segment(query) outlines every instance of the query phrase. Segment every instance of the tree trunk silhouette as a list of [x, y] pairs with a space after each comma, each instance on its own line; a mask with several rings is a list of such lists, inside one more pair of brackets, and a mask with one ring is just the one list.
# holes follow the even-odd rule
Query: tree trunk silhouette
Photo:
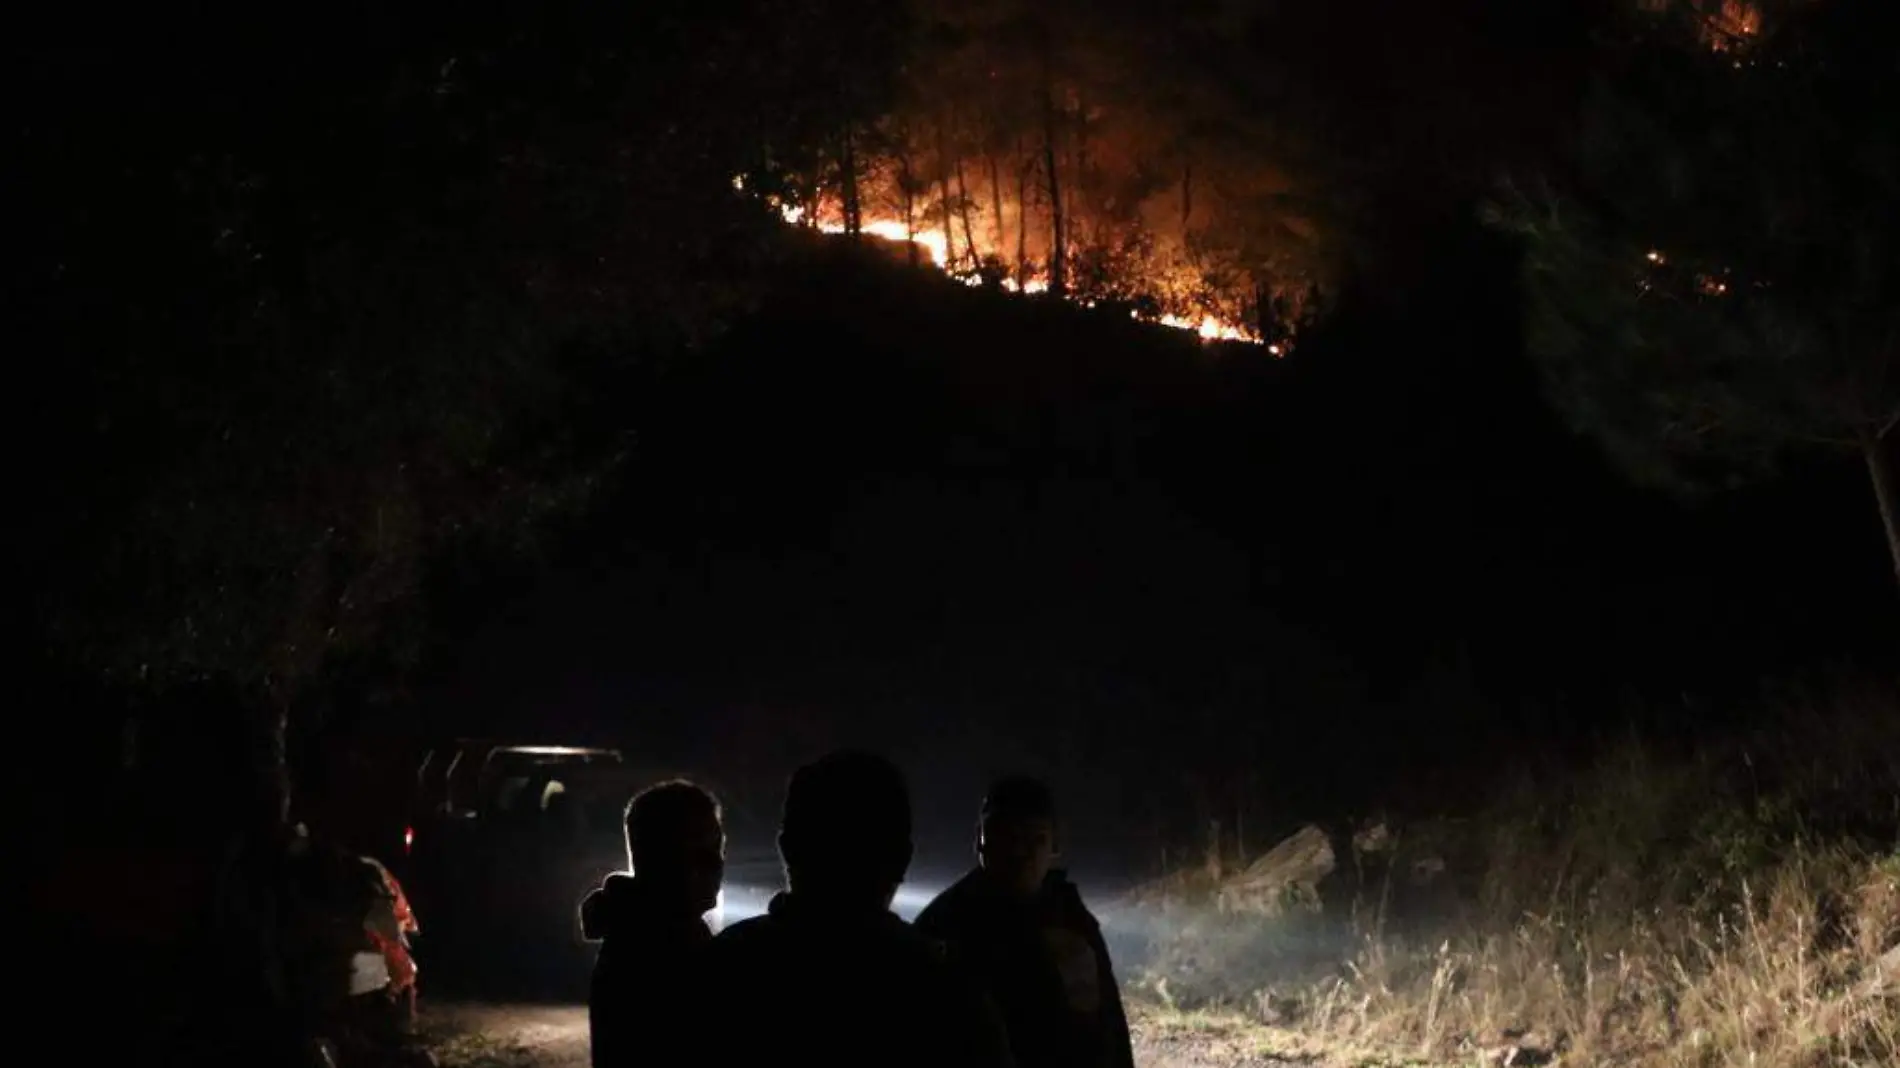
[[1862, 451], [1873, 486], [1895, 572], [1896, 585], [1900, 589], [1900, 487], [1895, 484], [1897, 473], [1890, 425], [1881, 432], [1867, 431], [1862, 434]]
[[1022, 158], [1020, 144], [1018, 148], [1017, 189], [1018, 197], [1017, 270], [1019, 287], [1026, 288], [1030, 280], [1027, 241], [1028, 233], [1029, 173], [1033, 164]]
[[964, 170], [960, 156], [954, 165], [958, 196], [958, 207], [964, 229], [966, 250], [972, 270], [978, 267], [981, 261], [974, 244], [973, 229], [970, 216], [971, 200], [966, 186]]
[[1052, 47], [1047, 26], [1038, 27], [1037, 43], [1041, 66], [1043, 126], [1043, 160], [1051, 218], [1051, 250], [1049, 268], [1049, 291], [1058, 298], [1067, 294], [1066, 262], [1067, 247], [1064, 212], [1058, 170], [1059, 134], [1053, 70]]
[[953, 212], [949, 181], [950, 166], [947, 140], [943, 126], [939, 125], [937, 140], [938, 147], [937, 174], [941, 208], [943, 241], [945, 262], [943, 266], [948, 270], [955, 265]]
[[1191, 163], [1184, 163], [1183, 168], [1181, 187], [1181, 221], [1182, 235], [1184, 242], [1189, 231], [1190, 220], [1192, 211], [1192, 170]]
[[899, 154], [899, 182], [903, 205], [906, 234], [906, 247], [908, 262], [913, 267], [918, 264], [918, 248], [916, 239], [915, 214], [915, 181], [909, 151]]
[[855, 238], [861, 234], [862, 225], [858, 178], [853, 128], [847, 123], [840, 139], [839, 162], [845, 233]]
[[1005, 246], [1005, 236], [1002, 194], [1000, 188], [1000, 163], [995, 153], [991, 151], [988, 155], [989, 178], [991, 183], [993, 218], [993, 251], [1000, 262]]
[[[1074, 100], [1076, 109], [1071, 136], [1073, 163], [1071, 170], [1070, 202], [1065, 215], [1071, 232], [1079, 222], [1086, 230], [1089, 213], [1085, 201], [1090, 160], [1086, 101], [1077, 93]], [[1073, 240], [1072, 232], [1069, 236]]]

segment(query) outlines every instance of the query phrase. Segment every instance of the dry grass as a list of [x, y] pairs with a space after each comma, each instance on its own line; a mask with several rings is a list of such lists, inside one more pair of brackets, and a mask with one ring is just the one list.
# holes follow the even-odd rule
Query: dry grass
[[1889, 693], [1694, 754], [1670, 760], [1632, 742], [1583, 775], [1524, 782], [1471, 826], [1468, 876], [1453, 914], [1407, 918], [1375, 905], [1353, 932], [1357, 947], [1333, 974], [1319, 982], [1262, 974], [1226, 999], [1262, 1025], [1273, 1023], [1362, 1060], [1367, 1050], [1444, 1062], [1617, 1064], [1635, 1066], [1894, 1066], [1900, 1060], [1900, 703]]
[[[1462, 1058], [1517, 1048], [1563, 1053], [1580, 1062], [1643, 1065], [1900, 1065], [1900, 980], [1876, 975], [1875, 964], [1900, 932], [1900, 860], [1870, 861], [1849, 851], [1804, 851], [1779, 864], [1762, 887], [1745, 886], [1733, 908], [1706, 914], [1677, 909], [1612, 916], [1525, 915], [1511, 928], [1471, 932], [1422, 950], [1395, 943], [1369, 943], [1345, 976], [1314, 989], [1302, 1025], [1311, 1032], [1354, 1045], [1413, 1050], [1424, 1056]], [[1853, 903], [1845, 916], [1827, 914], [1843, 903]]]

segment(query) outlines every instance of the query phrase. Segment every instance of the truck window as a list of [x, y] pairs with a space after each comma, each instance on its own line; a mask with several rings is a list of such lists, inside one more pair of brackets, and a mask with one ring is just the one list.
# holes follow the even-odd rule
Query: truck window
[[493, 807], [494, 812], [513, 814], [523, 808], [524, 794], [531, 780], [526, 776], [511, 776], [501, 781], [496, 790]]

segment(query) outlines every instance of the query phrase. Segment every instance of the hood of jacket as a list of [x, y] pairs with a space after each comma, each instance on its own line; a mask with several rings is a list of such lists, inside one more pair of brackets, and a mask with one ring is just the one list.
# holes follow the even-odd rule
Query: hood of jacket
[[579, 918], [583, 938], [589, 941], [671, 935], [688, 940], [710, 939], [710, 931], [700, 917], [683, 914], [657, 898], [631, 873], [619, 872], [608, 875], [599, 888], [589, 893], [580, 905]]

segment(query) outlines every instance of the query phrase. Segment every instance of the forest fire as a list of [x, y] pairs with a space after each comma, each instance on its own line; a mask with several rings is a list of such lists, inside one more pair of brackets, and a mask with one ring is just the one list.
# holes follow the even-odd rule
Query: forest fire
[[[951, 253], [951, 242], [943, 229], [911, 226], [899, 219], [868, 218], [861, 221], [860, 232], [888, 241], [917, 246], [929, 259], [933, 267], [970, 286], [980, 286], [989, 280], [983, 271], [969, 268], [969, 258], [959, 262]], [[1144, 314], [1136, 310], [1130, 315], [1139, 321], [1195, 333], [1204, 341], [1227, 341], [1263, 345], [1263, 340], [1253, 331], [1210, 314], [1192, 316], [1169, 313]], [[840, 219], [821, 216], [810, 221], [805, 208], [770, 199], [785, 222], [792, 225], [808, 225], [824, 234], [845, 235], [847, 226]], [[994, 278], [995, 283], [1007, 292], [1031, 295], [1047, 293], [1050, 282], [1039, 271], [1023, 280], [1007, 276]], [[1066, 298], [1085, 307], [1094, 307], [1097, 301], [1071, 296]], [[1283, 344], [1264, 345], [1270, 355], [1283, 355]], [[743, 180], [734, 180], [735, 188], [743, 189]]]
[[[820, 124], [798, 137], [765, 143], [735, 184], [791, 224], [821, 233], [870, 235], [893, 243], [905, 258], [968, 284], [1024, 294], [1046, 293], [1066, 302], [1219, 341], [1245, 342], [1282, 356], [1319, 317], [1344, 265], [1332, 189], [1303, 154], [1302, 142], [1262, 110], [1261, 64], [1210, 21], [1189, 20], [1164, 33], [1154, 20], [1094, 6], [972, 5], [927, 1], [904, 6], [915, 20], [847, 24], [799, 41], [815, 55], [833, 57], [839, 40], [908, 51], [893, 87], [859, 82], [852, 64], [826, 69], [834, 83]], [[1137, 84], [1157, 78], [1173, 87], [1166, 94], [1137, 91]]]

